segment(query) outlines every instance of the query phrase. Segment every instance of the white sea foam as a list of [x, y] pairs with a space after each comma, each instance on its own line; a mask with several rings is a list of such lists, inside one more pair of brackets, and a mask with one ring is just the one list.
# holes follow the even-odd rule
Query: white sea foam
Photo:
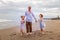
[[6, 22], [13, 21], [13, 20], [1, 19], [0, 18], [0, 22]]

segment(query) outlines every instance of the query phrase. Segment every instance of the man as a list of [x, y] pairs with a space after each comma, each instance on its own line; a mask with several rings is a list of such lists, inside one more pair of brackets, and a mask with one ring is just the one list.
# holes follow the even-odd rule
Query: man
[[31, 6], [28, 6], [28, 11], [25, 12], [26, 22], [26, 30], [27, 34], [32, 34], [32, 18], [34, 18], [36, 22], [37, 22], [37, 21], [32, 11], [31, 10]]

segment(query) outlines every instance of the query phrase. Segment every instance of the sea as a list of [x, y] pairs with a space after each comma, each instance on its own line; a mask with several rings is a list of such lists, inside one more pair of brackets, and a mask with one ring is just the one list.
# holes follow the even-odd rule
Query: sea
[[[0, 29], [4, 29], [13, 27], [17, 27], [20, 26], [20, 19], [21, 21], [20, 16], [26, 14], [24, 13], [0, 13]], [[46, 15], [44, 13], [44, 18], [53, 18], [58, 16], [56, 15], [52, 15], [54, 16], [48, 15], [50, 14]], [[38, 21], [39, 18], [39, 13], [34, 13], [35, 16]], [[33, 21], [34, 23], [34, 18]]]

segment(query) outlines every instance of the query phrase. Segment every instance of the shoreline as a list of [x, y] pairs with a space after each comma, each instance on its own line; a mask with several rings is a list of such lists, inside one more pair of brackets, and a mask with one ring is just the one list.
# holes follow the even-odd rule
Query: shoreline
[[[2, 29], [6, 29], [11, 28], [16, 26], [20, 26], [19, 22], [0, 22], [0, 31]], [[45, 22], [52, 21], [60, 21], [60, 20], [44, 20]], [[36, 24], [35, 20], [33, 23], [32, 21], [33, 25], [35, 24], [39, 25], [37, 24], [38, 22]]]

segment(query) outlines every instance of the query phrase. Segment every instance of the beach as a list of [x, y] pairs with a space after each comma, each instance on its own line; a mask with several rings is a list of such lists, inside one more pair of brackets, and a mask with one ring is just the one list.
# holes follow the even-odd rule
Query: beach
[[[46, 20], [45, 23], [46, 25], [45, 30], [45, 34], [41, 34], [40, 32], [39, 23], [37, 22], [38, 23], [33, 23], [33, 28], [32, 26], [33, 30], [33, 34], [29, 35], [25, 35], [25, 33], [22, 37], [20, 34], [20, 27], [17, 27], [20, 25], [9, 28], [5, 29], [0, 29], [0, 40], [60, 40], [60, 20]], [[26, 29], [24, 29], [24, 30], [26, 34]]]

